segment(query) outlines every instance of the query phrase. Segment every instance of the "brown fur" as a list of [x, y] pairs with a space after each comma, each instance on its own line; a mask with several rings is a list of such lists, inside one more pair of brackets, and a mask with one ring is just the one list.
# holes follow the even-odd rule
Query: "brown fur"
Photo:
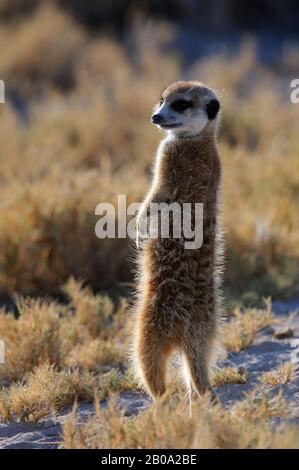
[[[217, 256], [217, 212], [221, 167], [215, 141], [215, 122], [208, 122], [204, 130], [196, 137], [188, 138], [167, 139], [160, 145], [152, 186], [143, 205], [142, 212], [146, 210], [150, 202], [182, 203], [187, 202], [202, 202], [204, 214], [203, 227], [203, 246], [198, 249], [185, 249], [182, 239], [147, 239], [141, 247], [139, 261], [139, 294], [134, 316], [133, 359], [136, 372], [143, 385], [153, 397], [161, 396], [166, 390], [165, 377], [167, 361], [173, 350], [179, 350], [182, 354], [192, 383], [198, 393], [202, 394], [211, 389], [208, 376], [208, 365], [216, 330], [220, 307], [217, 290], [216, 268]], [[178, 82], [167, 89], [164, 94], [187, 92], [195, 82]]]

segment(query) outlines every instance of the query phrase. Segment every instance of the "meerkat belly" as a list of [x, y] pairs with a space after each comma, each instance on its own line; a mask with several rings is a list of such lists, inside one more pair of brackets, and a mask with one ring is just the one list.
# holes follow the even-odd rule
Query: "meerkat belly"
[[148, 266], [149, 274], [148, 279], [151, 286], [150, 290], [153, 294], [149, 300], [151, 305], [152, 314], [162, 329], [169, 330], [170, 335], [174, 324], [179, 332], [183, 328], [191, 321], [204, 321], [205, 319], [201, 317], [201, 305], [206, 299], [206, 292], [209, 291], [212, 298], [212, 293], [214, 289], [213, 266], [214, 261], [212, 252], [209, 247], [205, 246], [195, 250], [189, 250], [185, 248], [183, 239], [161, 239], [150, 241], [147, 258], [151, 260]]

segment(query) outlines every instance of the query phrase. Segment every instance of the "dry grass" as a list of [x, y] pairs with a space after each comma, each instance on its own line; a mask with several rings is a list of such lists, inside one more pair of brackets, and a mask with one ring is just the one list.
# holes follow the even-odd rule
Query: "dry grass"
[[87, 370], [81, 370], [77, 368], [73, 370], [59, 371], [55, 369], [53, 365], [45, 363], [26, 375], [21, 382], [14, 383], [0, 392], [0, 417], [2, 421], [37, 421], [51, 412], [58, 410], [69, 404], [73, 404], [75, 400], [86, 400], [91, 401], [96, 397], [101, 400], [109, 393], [132, 388], [129, 378], [125, 377], [116, 369], [101, 375], [97, 375]]
[[[6, 344], [6, 362], [1, 368], [0, 421], [38, 421], [52, 412], [82, 400], [97, 401], [109, 396], [108, 409], [101, 409], [97, 404], [95, 415], [85, 423], [78, 424], [75, 411], [63, 427], [63, 448], [178, 448], [183, 447], [206, 448], [270, 448], [298, 446], [296, 430], [291, 426], [283, 425], [275, 431], [270, 421], [276, 417], [288, 417], [288, 407], [281, 394], [273, 395], [271, 391], [260, 387], [247, 395], [245, 399], [226, 410], [219, 407], [211, 407], [207, 400], [193, 403], [193, 418], [189, 417], [188, 404], [177, 381], [171, 380], [168, 394], [158, 405], [158, 411], [153, 407], [133, 418], [126, 419], [116, 406], [117, 395], [120, 391], [138, 388], [129, 372], [125, 372], [126, 344], [127, 303], [124, 299], [116, 310], [108, 297], [94, 293], [71, 278], [63, 288], [69, 299], [69, 303], [63, 305], [56, 302], [19, 298], [17, 303], [19, 314], [17, 318], [3, 311], [0, 318], [2, 336]], [[250, 345], [259, 330], [273, 321], [270, 302], [264, 310], [249, 309], [238, 313], [227, 325], [230, 335], [226, 334], [227, 345]], [[217, 369], [212, 375], [212, 384], [217, 387], [227, 384], [241, 384], [247, 381], [247, 372], [228, 367]], [[289, 380], [291, 371], [285, 367], [281, 373], [282, 380]]]
[[[118, 193], [127, 194], [128, 203], [141, 200], [148, 183], [150, 167], [160, 136], [149, 122], [152, 107], [164, 85], [183, 76], [180, 61], [175, 54], [164, 54], [163, 49], [176, 32], [165, 24], [149, 25], [146, 30], [136, 23], [130, 41], [132, 54], [113, 39], [92, 37], [57, 7], [53, 5], [37, 9], [33, 16], [16, 23], [9, 23], [1, 31], [2, 42], [9, 45], [0, 53], [0, 67], [4, 78], [21, 96], [21, 106], [9, 99], [0, 109], [1, 123], [1, 155], [0, 276], [1, 291], [9, 295], [13, 293], [59, 294], [59, 287], [71, 276], [84, 278], [93, 288], [119, 287], [119, 283], [131, 280], [130, 243], [127, 239], [99, 240], [94, 236], [95, 219], [94, 210], [98, 203], [104, 201], [116, 203]], [[293, 48], [290, 59], [287, 52], [282, 56], [280, 67], [265, 66], [256, 58], [254, 42], [246, 41], [232, 61], [228, 55], [219, 54], [197, 61], [185, 74], [206, 81], [220, 91], [223, 105], [223, 123], [220, 135], [224, 170], [223, 191], [223, 220], [226, 233], [228, 260], [226, 285], [231, 296], [252, 304], [267, 295], [288, 296], [298, 293], [299, 224], [295, 215], [298, 211], [298, 130], [297, 109], [281, 91], [281, 72], [292, 71], [298, 52]]]
[[[299, 224], [297, 215], [299, 210], [298, 107], [290, 104], [288, 90], [282, 90], [282, 74], [295, 74], [299, 53], [296, 48], [284, 53], [276, 67], [259, 62], [252, 41], [246, 41], [233, 59], [223, 52], [200, 60], [184, 71], [178, 55], [164, 51], [177, 32], [168, 25], [157, 23], [144, 28], [136, 22], [129, 40], [130, 50], [112, 38], [92, 36], [54, 4], [37, 8], [33, 15], [9, 22], [1, 28], [0, 37], [6, 47], [0, 51], [1, 78], [10, 84], [6, 104], [0, 107], [0, 159], [0, 296], [11, 296], [16, 293], [18, 316], [0, 309], [0, 334], [5, 343], [6, 363], [0, 366], [0, 420], [36, 420], [76, 400], [98, 398], [123, 389], [136, 387], [126, 368], [126, 347], [127, 301], [123, 300], [116, 308], [109, 297], [92, 292], [109, 287], [119, 294], [120, 284], [132, 280], [130, 241], [126, 239], [98, 240], [94, 234], [96, 219], [94, 211], [98, 203], [104, 201], [116, 204], [118, 194], [126, 194], [128, 203], [140, 201], [147, 186], [154, 152], [161, 136], [148, 123], [152, 107], [164, 85], [185, 76], [201, 79], [221, 92], [223, 120], [220, 142], [224, 170], [223, 187], [223, 220], [227, 243], [226, 298], [242, 305], [255, 304], [264, 296], [287, 297], [298, 294]], [[298, 447], [297, 429], [284, 425], [275, 433], [268, 420], [285, 412], [282, 399], [255, 393], [229, 410], [210, 408], [206, 402], [196, 405], [190, 422], [184, 400], [177, 396], [164, 403], [156, 415], [152, 409], [134, 419], [126, 420], [115, 412], [113, 405], [106, 411], [98, 409], [97, 416], [85, 426], [77, 427], [73, 418], [64, 427], [64, 447], [247, 447]], [[251, 345], [258, 332], [274, 322], [269, 303], [264, 309], [236, 309], [229, 322], [224, 325], [223, 343], [228, 351], [239, 351]], [[213, 379], [216, 386], [228, 383], [245, 383], [245, 375], [227, 367], [215, 372]], [[291, 380], [291, 367], [261, 379], [269, 384]], [[60, 303], [49, 298], [25, 297], [32, 294], [47, 296], [63, 293], [67, 303]], [[85, 279], [90, 289], [74, 279]]]
[[[6, 361], [0, 368], [0, 379], [3, 387], [0, 398], [0, 416], [2, 420], [37, 420], [49, 413], [71, 403], [76, 399], [92, 399], [95, 393], [101, 399], [108, 393], [137, 387], [129, 372], [122, 372], [126, 366], [127, 344], [128, 305], [125, 299], [120, 302], [118, 308], [114, 307], [110, 299], [106, 296], [93, 293], [89, 288], [71, 278], [62, 288], [70, 301], [65, 305], [52, 301], [17, 298], [18, 318], [2, 310], [0, 317], [1, 336], [5, 343]], [[239, 350], [251, 344], [259, 330], [273, 321], [270, 302], [264, 310], [249, 309], [242, 313], [238, 312], [225, 327], [226, 346], [234, 350]], [[247, 377], [244, 371], [229, 367], [217, 369], [212, 376], [212, 382], [215, 387], [230, 383], [246, 383]], [[172, 378], [170, 382], [172, 390], [178, 390], [176, 381]]]
[[281, 384], [286, 384], [290, 382], [294, 379], [295, 375], [295, 364], [293, 363], [285, 363], [281, 365], [277, 371], [272, 371], [264, 373], [261, 377], [261, 382], [267, 385], [271, 385], [273, 386]]
[[214, 387], [218, 387], [227, 384], [243, 384], [247, 382], [248, 378], [246, 373], [241, 370], [241, 371], [238, 370], [232, 367], [223, 367], [213, 371], [211, 379], [212, 385]]
[[[1, 71], [2, 77], [13, 90], [16, 86], [17, 92], [25, 96], [46, 92], [50, 85], [65, 87], [70, 87], [73, 81], [73, 71], [78, 58], [83, 53], [85, 42], [85, 33], [68, 16], [57, 9], [52, 3], [43, 4], [33, 15], [26, 19], [16, 29], [15, 24], [6, 26], [1, 30], [0, 37], [6, 41], [6, 48], [1, 51], [0, 55]], [[65, 39], [61, 48], [61, 38], [63, 34]]]
[[94, 398], [96, 386], [96, 380], [94, 376], [86, 371], [80, 374], [78, 370], [70, 374], [62, 371], [58, 372], [51, 366], [44, 364], [28, 374], [28, 377], [22, 382], [13, 384], [1, 392], [0, 399], [0, 415], [2, 420], [13, 420], [36, 421], [49, 414], [49, 412], [59, 409], [68, 404], [72, 404], [76, 398], [83, 400], [91, 400]]
[[101, 399], [109, 392], [130, 389], [137, 386], [128, 372], [123, 373], [123, 364], [127, 355], [127, 334], [125, 326], [128, 321], [127, 301], [123, 298], [116, 309], [107, 296], [92, 293], [90, 289], [71, 278], [62, 290], [69, 296], [69, 303], [64, 305], [52, 301], [17, 298], [18, 317], [4, 311], [0, 313], [1, 338], [5, 344], [5, 363], [0, 366], [0, 383], [3, 387], [0, 391], [0, 420], [17, 420], [35, 421], [46, 415], [51, 411], [59, 409], [75, 400], [92, 400], [96, 394]]
[[79, 425], [76, 420], [76, 409], [63, 427], [63, 447], [68, 448], [190, 448], [289, 448], [298, 447], [298, 428], [283, 425], [275, 431], [269, 422], [276, 416], [283, 416], [287, 414], [287, 407], [280, 395], [273, 397], [266, 392], [262, 393], [255, 391], [242, 402], [225, 411], [219, 406], [211, 406], [207, 400], [203, 400], [194, 404], [191, 419], [188, 414], [186, 400], [181, 396], [168, 396], [163, 403], [159, 403], [157, 411], [152, 407], [139, 416], [128, 419], [116, 412], [112, 400], [109, 408], [104, 410], [97, 407], [95, 416], [86, 423]]
[[271, 302], [267, 301], [265, 309], [247, 309], [244, 313], [238, 307], [233, 311], [233, 315], [229, 322], [224, 325], [222, 334], [223, 338], [223, 343], [228, 351], [234, 351], [238, 352], [252, 344], [258, 332], [276, 322], [273, 316], [271, 308]]
[[69, 304], [63, 305], [53, 302], [30, 299], [19, 299], [17, 303], [19, 314], [18, 318], [3, 311], [0, 314], [1, 339], [5, 342], [5, 364], [1, 365], [0, 372], [0, 383], [6, 384], [13, 380], [22, 379], [25, 373], [30, 371], [35, 367], [47, 363], [55, 365], [59, 369], [66, 367], [79, 367], [96, 372], [105, 366], [124, 361], [127, 335], [124, 326], [126, 319], [126, 303], [123, 299], [116, 311], [112, 304], [110, 299], [105, 296], [95, 295], [88, 289], [72, 279], [64, 287], [71, 300]]

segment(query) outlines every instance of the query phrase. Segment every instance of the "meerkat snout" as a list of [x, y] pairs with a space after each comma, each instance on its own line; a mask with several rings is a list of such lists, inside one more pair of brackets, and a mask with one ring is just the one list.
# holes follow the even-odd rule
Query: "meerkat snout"
[[195, 136], [201, 133], [208, 123], [212, 126], [216, 120], [220, 106], [218, 98], [213, 90], [199, 82], [177, 82], [164, 90], [161, 95], [159, 104], [155, 107], [155, 111], [152, 117], [152, 123], [176, 136]]
[[157, 113], [153, 114], [151, 119], [153, 124], [161, 124], [163, 122], [163, 118], [160, 113]]

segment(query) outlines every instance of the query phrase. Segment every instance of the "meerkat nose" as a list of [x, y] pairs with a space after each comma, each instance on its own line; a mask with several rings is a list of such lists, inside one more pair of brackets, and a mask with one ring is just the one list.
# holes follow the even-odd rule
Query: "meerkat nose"
[[154, 113], [156, 114], [153, 114], [151, 119], [152, 121], [152, 123], [157, 124], [159, 124], [163, 122], [163, 117], [158, 113]]

